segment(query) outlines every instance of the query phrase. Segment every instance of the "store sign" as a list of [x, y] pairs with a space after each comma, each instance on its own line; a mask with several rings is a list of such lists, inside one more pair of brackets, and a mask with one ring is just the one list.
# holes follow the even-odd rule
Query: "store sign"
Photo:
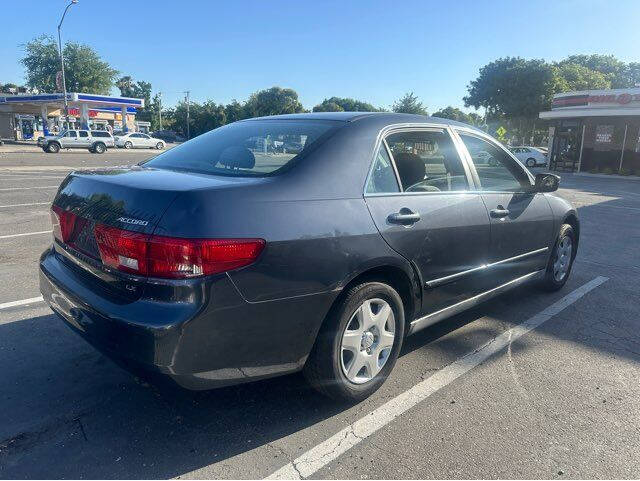
[[[69, 110], [69, 114], [78, 117], [82, 116], [81, 115], [80, 109], [76, 108], [70, 108]], [[92, 118], [96, 117], [98, 113], [94, 110], [89, 110], [88, 113], [89, 117]]]
[[625, 105], [634, 102], [640, 102], [640, 94], [620, 93], [622, 94], [594, 95], [590, 95], [587, 99], [588, 103], [616, 103], [621, 105]]
[[597, 125], [596, 130], [595, 143], [611, 143], [613, 138], [614, 126], [612, 125]]

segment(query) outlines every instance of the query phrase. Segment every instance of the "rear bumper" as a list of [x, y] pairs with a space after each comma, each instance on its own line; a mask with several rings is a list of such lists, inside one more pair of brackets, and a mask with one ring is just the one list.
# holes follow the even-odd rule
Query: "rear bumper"
[[166, 375], [187, 389], [207, 389], [285, 374], [302, 368], [324, 317], [335, 297], [335, 292], [256, 303], [246, 302], [228, 276], [222, 275], [197, 281], [189, 281], [148, 287], [138, 300], [131, 301], [101, 292], [89, 275], [68, 264], [60, 254], [51, 249], [44, 252], [40, 260], [40, 287], [45, 301], [65, 323], [100, 351], [125, 367], [155, 371]]

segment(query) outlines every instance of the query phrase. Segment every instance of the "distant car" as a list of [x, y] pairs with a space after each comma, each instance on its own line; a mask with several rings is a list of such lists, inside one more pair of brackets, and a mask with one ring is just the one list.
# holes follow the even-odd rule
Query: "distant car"
[[529, 146], [516, 146], [509, 149], [516, 157], [528, 167], [545, 166], [547, 165], [547, 158], [544, 152], [539, 149], [535, 147]]
[[66, 130], [58, 135], [41, 137], [38, 138], [37, 143], [46, 153], [57, 153], [62, 149], [83, 148], [87, 149], [92, 153], [102, 154], [110, 147], [115, 147], [114, 139], [108, 131], [94, 130]]
[[115, 146], [128, 149], [135, 148], [154, 148], [160, 150], [165, 148], [165, 141], [159, 138], [151, 137], [150, 135], [138, 132], [134, 132], [130, 133], [126, 133], [115, 137]]
[[169, 130], [160, 130], [158, 131], [152, 132], [152, 136], [163, 140], [166, 142], [176, 143], [177, 142], [183, 142], [187, 140], [184, 137], [177, 133], [173, 131]]

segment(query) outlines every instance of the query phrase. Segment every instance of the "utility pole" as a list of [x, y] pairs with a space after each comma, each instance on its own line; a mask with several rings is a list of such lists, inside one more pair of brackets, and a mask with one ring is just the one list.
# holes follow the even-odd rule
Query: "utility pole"
[[59, 24], [57, 28], [58, 30], [59, 52], [60, 56], [63, 91], [64, 101], [64, 107], [67, 124], [69, 127], [69, 113], [67, 97], [66, 86], [65, 70], [64, 65], [64, 58], [62, 45], [61, 40], [61, 27], [67, 12], [70, 7], [78, 2], [78, 0], [71, 0], [71, 3], [68, 4], [64, 11]]
[[162, 92], [160, 92], [158, 93], [159, 105], [159, 112], [158, 110], [159, 118], [159, 130], [162, 130]]
[[187, 133], [186, 131], [188, 141], [190, 138], [190, 129], [189, 122], [190, 118], [189, 99], [190, 91], [185, 91], [186, 96], [185, 98], [187, 111], [186, 114], [186, 125]]

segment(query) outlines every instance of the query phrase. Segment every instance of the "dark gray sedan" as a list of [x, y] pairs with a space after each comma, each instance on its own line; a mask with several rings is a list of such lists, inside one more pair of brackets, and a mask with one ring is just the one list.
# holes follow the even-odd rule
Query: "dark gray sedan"
[[[508, 150], [481, 131], [459, 123], [413, 115], [381, 113], [317, 113], [259, 118], [234, 123], [200, 136], [133, 168], [73, 172], [63, 181], [53, 203], [54, 243], [40, 258], [41, 289], [46, 302], [74, 330], [103, 352], [131, 370], [159, 372], [190, 389], [203, 389], [302, 371], [315, 388], [335, 398], [359, 400], [373, 393], [390, 374], [406, 336], [525, 282], [536, 281], [543, 289], [559, 289], [566, 283], [578, 245], [579, 225], [575, 209], [554, 194], [560, 178], [551, 174], [532, 175]], [[487, 152], [496, 160], [490, 164], [483, 159]]]

